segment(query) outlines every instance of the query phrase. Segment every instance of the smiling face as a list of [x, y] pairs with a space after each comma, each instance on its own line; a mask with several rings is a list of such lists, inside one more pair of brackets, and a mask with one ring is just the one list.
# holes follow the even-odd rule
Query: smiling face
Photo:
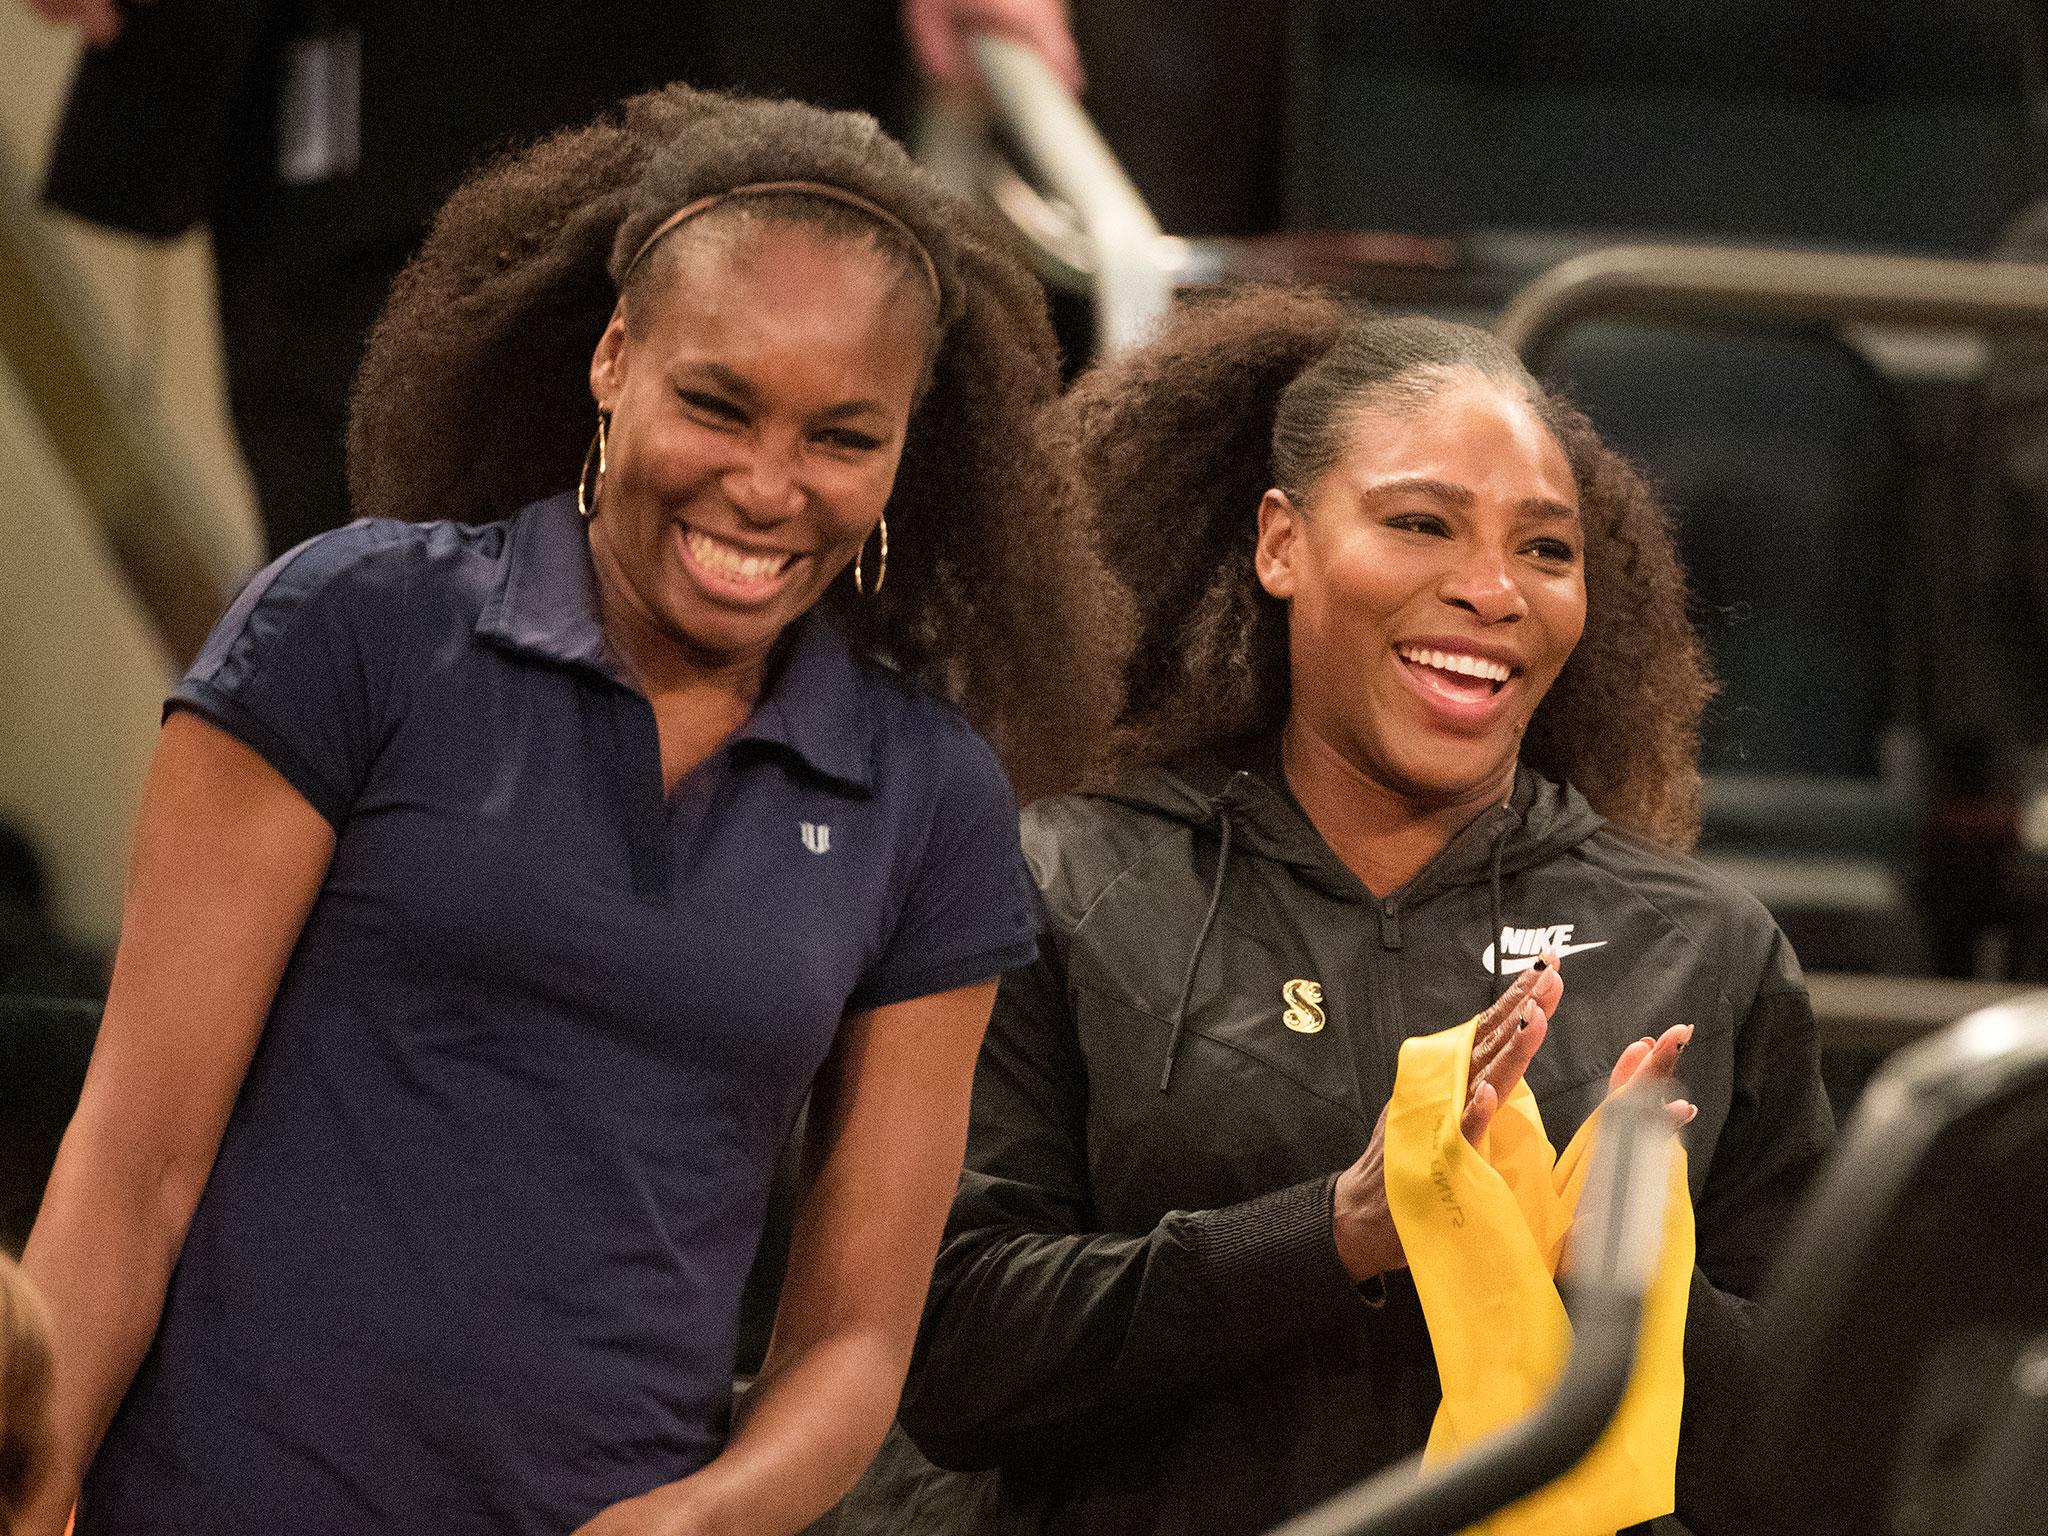
[[706, 216], [666, 237], [661, 266], [613, 316], [593, 358], [590, 386], [600, 408], [611, 413], [605, 472], [589, 531], [609, 640], [643, 670], [757, 667], [785, 626], [811, 606], [857, 553], [889, 499], [932, 333], [931, 300], [881, 248], [791, 222], [738, 214]]
[[1289, 602], [1290, 730], [1303, 731], [1369, 781], [1420, 809], [1483, 802], [1506, 794], [1526, 725], [1580, 638], [1586, 615], [1582, 533], [1575, 482], [1563, 449], [1520, 394], [1471, 369], [1457, 369], [1420, 404], [1358, 409], [1341, 423], [1341, 452], [1297, 503], [1280, 491], [1269, 491], [1261, 505], [1257, 568], [1264, 590]]

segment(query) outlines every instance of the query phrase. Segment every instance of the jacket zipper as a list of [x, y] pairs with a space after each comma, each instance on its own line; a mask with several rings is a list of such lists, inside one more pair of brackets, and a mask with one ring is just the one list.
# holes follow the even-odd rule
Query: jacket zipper
[[1369, 1121], [1391, 1092], [1399, 1046], [1406, 1034], [1398, 972], [1398, 953], [1403, 947], [1398, 904], [1390, 898], [1376, 904], [1381, 956], [1375, 960], [1368, 955], [1376, 1026], [1372, 1035], [1378, 1081], [1371, 1092], [1362, 1080], [1359, 1084], [1361, 1106], [1372, 1106], [1366, 1117]]

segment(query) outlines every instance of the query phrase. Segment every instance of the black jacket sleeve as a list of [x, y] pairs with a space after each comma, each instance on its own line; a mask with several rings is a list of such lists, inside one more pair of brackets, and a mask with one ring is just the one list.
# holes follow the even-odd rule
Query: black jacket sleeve
[[1696, 1206], [1697, 1264], [1691, 1289], [1684, 1350], [1686, 1390], [1677, 1473], [1677, 1513], [1698, 1536], [1742, 1536], [1756, 1492], [1746, 1479], [1746, 1433], [1769, 1364], [1759, 1350], [1760, 1293], [1800, 1199], [1832, 1142], [1832, 1118], [1820, 1077], [1818, 1031], [1789, 945], [1779, 934], [1751, 1010], [1738, 1029], [1730, 1111]]
[[1093, 1435], [1135, 1424], [1185, 1396], [1272, 1358], [1273, 1352], [1322, 1328], [1367, 1320], [1373, 1314], [1338, 1259], [1331, 1230], [1331, 1174], [1218, 1210], [1169, 1212], [1147, 1233], [1096, 1231], [1086, 1148], [1087, 1071], [1074, 1026], [1057, 935], [1041, 936], [1040, 959], [1004, 979], [976, 1074], [967, 1164], [942, 1246], [900, 1418], [923, 1452], [942, 1467], [971, 1469], [1072, 1451]]

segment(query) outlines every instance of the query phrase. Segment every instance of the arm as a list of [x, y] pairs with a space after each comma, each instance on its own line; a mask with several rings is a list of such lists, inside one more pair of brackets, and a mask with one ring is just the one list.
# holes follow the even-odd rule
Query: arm
[[578, 1536], [678, 1536], [728, 1532], [794, 1532], [826, 1511], [853, 1483], [879, 1446], [897, 1406], [931, 1267], [966, 1142], [968, 1082], [996, 988], [987, 982], [849, 1015], [813, 1090], [806, 1157], [814, 1172], [797, 1221], [771, 1345], [762, 1372], [740, 1405], [733, 1437], [718, 1457], [695, 1475], [607, 1510], [583, 1527]]
[[[1381, 1298], [1361, 1296], [1358, 1281], [1404, 1263], [1381, 1185], [1378, 1131], [1354, 1166], [1219, 1209], [1169, 1212], [1147, 1233], [1102, 1232], [1091, 1194], [1086, 1142], [1088, 1083], [1054, 935], [1041, 937], [1040, 960], [1005, 977], [976, 1076], [967, 1167], [941, 1254], [900, 1419], [925, 1454], [941, 1466], [966, 1469], [1086, 1452], [1100, 1435], [1141, 1427], [1243, 1373], [1264, 1369], [1326, 1330], [1370, 1326]], [[1478, 1033], [1466, 1132], [1477, 1138], [1538, 1047], [1561, 989], [1554, 970], [1526, 976], [1497, 1003]], [[1526, 1030], [1514, 1027], [1524, 1005], [1532, 1007]]]
[[168, 719], [152, 764], [139, 823], [110, 995], [79, 1107], [65, 1137], [23, 1261], [50, 1313], [54, 1359], [52, 1473], [22, 1527], [25, 1536], [58, 1536], [81, 1476], [154, 1334], [170, 1275], [288, 957], [320, 886], [335, 843], [331, 825], [256, 752], [193, 714], [178, 711]]
[[1759, 1350], [1760, 1295], [1781, 1240], [1832, 1138], [1832, 1122], [1819, 1074], [1819, 1045], [1811, 1008], [1784, 939], [1779, 935], [1762, 988], [1738, 1033], [1732, 1103], [1696, 1208], [1697, 1262], [1689, 1299], [1684, 1354], [1686, 1392], [1677, 1471], [1677, 1512], [1699, 1536], [1739, 1536], [1749, 1522], [1753, 1490], [1737, 1487], [1753, 1404], [1770, 1363]]

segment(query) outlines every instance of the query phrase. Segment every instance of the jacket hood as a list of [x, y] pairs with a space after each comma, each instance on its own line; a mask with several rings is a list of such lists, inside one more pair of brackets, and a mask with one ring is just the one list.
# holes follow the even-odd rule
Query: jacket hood
[[[1237, 853], [1279, 861], [1331, 896], [1379, 905], [1379, 901], [1336, 856], [1283, 788], [1275, 750], [1234, 760], [1217, 754], [1137, 775], [1102, 792], [1100, 798], [1218, 833], [1228, 820]], [[1401, 907], [1450, 889], [1485, 882], [1543, 862], [1593, 836], [1606, 822], [1574, 787], [1554, 783], [1524, 766], [1519, 768], [1508, 805], [1489, 809], [1460, 831], [1408, 884], [1385, 899]]]

